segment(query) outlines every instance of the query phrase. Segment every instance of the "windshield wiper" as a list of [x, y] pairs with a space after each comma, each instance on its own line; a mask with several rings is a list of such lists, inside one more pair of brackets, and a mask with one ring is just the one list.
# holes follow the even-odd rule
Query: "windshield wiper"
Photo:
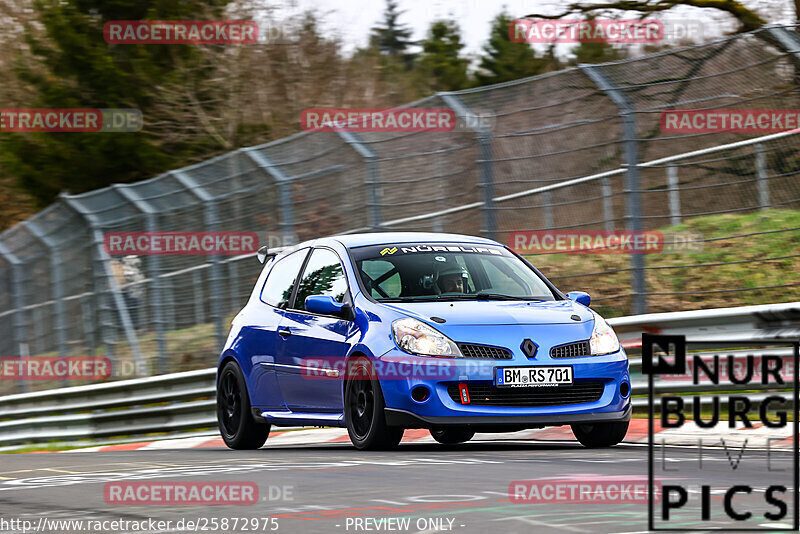
[[493, 293], [478, 292], [475, 296], [478, 300], [539, 300], [532, 297], [524, 297], [509, 295]]
[[530, 296], [531, 297], [509, 295], [494, 293], [479, 292], [475, 294], [460, 294], [438, 295], [412, 296], [398, 297], [386, 299], [379, 299], [380, 302], [425, 302], [455, 300], [494, 300], [499, 301], [503, 300], [510, 301], [541, 301], [546, 299]]
[[540, 301], [547, 300], [540, 297], [528, 296], [518, 296], [494, 293], [480, 292], [475, 294], [452, 295], [444, 296], [443, 294], [442, 298], [451, 298], [457, 300], [484, 300], [507, 301]]
[[422, 302], [456, 300], [498, 300], [521, 301], [540, 301], [544, 299], [533, 297], [526, 297], [492, 293], [485, 293], [472, 294], [429, 295], [425, 296], [415, 296], [399, 297], [387, 299], [380, 299], [381, 302]]
[[386, 302], [390, 303], [401, 302], [429, 302], [437, 300], [441, 300], [443, 297], [440, 295], [428, 295], [426, 296], [409, 296], [388, 298], [376, 299], [380, 302]]

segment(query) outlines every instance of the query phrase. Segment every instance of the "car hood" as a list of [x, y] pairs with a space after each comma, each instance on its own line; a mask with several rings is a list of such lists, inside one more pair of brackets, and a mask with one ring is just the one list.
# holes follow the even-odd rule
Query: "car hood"
[[586, 307], [570, 300], [550, 301], [480, 301], [385, 303], [383, 305], [426, 322], [435, 324], [440, 321], [431, 321], [432, 317], [444, 319], [447, 326], [495, 325], [515, 325], [576, 324], [593, 320], [593, 313]]

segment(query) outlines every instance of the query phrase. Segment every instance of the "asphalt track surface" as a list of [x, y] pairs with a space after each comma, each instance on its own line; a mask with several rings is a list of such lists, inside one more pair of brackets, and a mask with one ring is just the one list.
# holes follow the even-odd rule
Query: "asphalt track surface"
[[[457, 446], [405, 443], [390, 452], [360, 452], [346, 442], [321, 445], [275, 447], [256, 451], [233, 451], [225, 449], [151, 450], [90, 453], [0, 455], [0, 527], [2, 532], [24, 532], [20, 525], [2, 524], [12, 519], [29, 521], [27, 532], [87, 532], [55, 525], [53, 520], [171, 520], [172, 525], [151, 530], [111, 528], [91, 532], [286, 532], [294, 533], [389, 532], [523, 533], [536, 532], [634, 533], [647, 531], [647, 505], [642, 503], [513, 503], [508, 496], [510, 482], [522, 479], [608, 480], [612, 477], [647, 477], [647, 446], [628, 444], [601, 450], [586, 449], [574, 442], [508, 441], [475, 441]], [[103, 491], [108, 481], [250, 481], [258, 485], [259, 502], [250, 506], [144, 505], [106, 504]], [[665, 447], [655, 464], [670, 466], [669, 480], [691, 484], [700, 482], [722, 488], [766, 477], [766, 450], [745, 450], [737, 469], [730, 468], [739, 451], [707, 450], [699, 471], [694, 451], [679, 447]], [[672, 527], [699, 529], [732, 525], [721, 513], [720, 496], [714, 495], [712, 521], [701, 522], [697, 507], [674, 519]], [[769, 463], [772, 478], [792, 472], [792, 452], [772, 450]], [[737, 497], [739, 508], [764, 508], [762, 495]], [[241, 521], [236, 527], [213, 529], [212, 518]], [[242, 529], [243, 518], [260, 518], [257, 528]], [[779, 525], [756, 521], [752, 526], [791, 526], [791, 503], [789, 517]], [[193, 529], [175, 525], [180, 519], [198, 521]], [[408, 526], [386, 520], [408, 518]]]

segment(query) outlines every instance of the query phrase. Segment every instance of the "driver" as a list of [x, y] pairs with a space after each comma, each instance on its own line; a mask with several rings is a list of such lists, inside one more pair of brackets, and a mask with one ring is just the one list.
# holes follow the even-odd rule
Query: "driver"
[[438, 273], [438, 278], [437, 283], [442, 293], [465, 293], [465, 289], [467, 286], [468, 273], [463, 268], [458, 265], [450, 265], [440, 269]]

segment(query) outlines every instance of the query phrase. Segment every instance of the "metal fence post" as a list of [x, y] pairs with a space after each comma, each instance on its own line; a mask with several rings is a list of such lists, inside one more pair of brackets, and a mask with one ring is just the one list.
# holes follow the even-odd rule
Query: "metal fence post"
[[[12, 297], [15, 307], [13, 331], [15, 344], [21, 358], [25, 358], [29, 356], [29, 351], [26, 342], [26, 328], [24, 296], [24, 262], [11, 252], [4, 243], [0, 242], [0, 254], [9, 264], [11, 268], [12, 280], [11, 287]], [[29, 386], [27, 378], [20, 381], [20, 387], [21, 391], [25, 392], [29, 391]]]
[[204, 314], [204, 304], [202, 288], [202, 275], [199, 270], [194, 270], [192, 275], [195, 316], [195, 321], [197, 324], [201, 324], [205, 321]]
[[[160, 373], [168, 373], [167, 356], [167, 348], [163, 307], [162, 290], [160, 282], [160, 257], [157, 253], [148, 256], [147, 264], [149, 277], [152, 281], [151, 302], [153, 309], [153, 319], [155, 323], [158, 358], [157, 368]], [[156, 216], [158, 212], [133, 189], [126, 185], [116, 184], [111, 187], [136, 208], [145, 218], [146, 231], [152, 233], [157, 231]]]
[[[635, 106], [624, 91], [619, 88], [605, 73], [602, 66], [582, 64], [578, 66], [612, 101], [618, 107], [623, 125], [623, 133], [626, 173], [625, 177], [626, 215], [628, 231], [637, 232], [642, 231], [641, 214], [641, 203], [639, 194], [638, 143], [635, 114]], [[631, 254], [633, 306], [633, 314], [640, 314], [646, 313], [647, 307], [647, 293], [644, 268], [645, 267], [644, 254]]]
[[244, 153], [253, 160], [256, 165], [276, 182], [279, 188], [281, 208], [281, 225], [283, 228], [284, 245], [289, 245], [297, 243], [297, 238], [294, 223], [294, 205], [291, 187], [291, 178], [286, 175], [280, 168], [271, 162], [269, 158], [259, 151], [252, 149], [243, 149]]
[[[173, 280], [171, 276], [169, 277], [165, 277], [163, 287], [165, 297], [164, 301], [165, 305], [165, 316], [168, 324], [177, 326], [176, 315], [176, 304]], [[220, 309], [220, 318], [223, 315]]]
[[[800, 58], [800, 39], [794, 31], [789, 31], [785, 26], [778, 24], [769, 24], [763, 26], [763, 30], [765, 30], [768, 37], [766, 40], [771, 44], [776, 45], [776, 44], [787, 52], [794, 55], [796, 58]], [[758, 32], [760, 37], [764, 38], [760, 34], [763, 32]]]
[[552, 207], [552, 195], [550, 191], [542, 192], [542, 202], [544, 217], [544, 224], [545, 228], [550, 229], [554, 228], [554, 223]]
[[94, 356], [97, 348], [96, 335], [96, 327], [92, 318], [94, 314], [92, 308], [92, 300], [90, 296], [85, 296], [80, 298], [81, 312], [81, 317], [84, 331], [86, 338], [86, 342], [89, 354], [90, 355]]
[[368, 198], [367, 203], [369, 211], [369, 225], [372, 231], [380, 231], [382, 219], [381, 204], [382, 195], [377, 154], [356, 134], [352, 132], [340, 131], [337, 134], [360, 155], [364, 160], [367, 176], [366, 183], [368, 190]]
[[[491, 239], [496, 239], [497, 228], [494, 201], [494, 181], [493, 170], [492, 139], [491, 130], [480, 121], [479, 126], [469, 126], [477, 135], [478, 149], [478, 160], [481, 170], [481, 181], [478, 185], [483, 191], [484, 232], [485, 236]], [[475, 124], [470, 118], [476, 116], [455, 93], [441, 92], [437, 94], [447, 106], [451, 108], [459, 118], [463, 118], [466, 124]]]
[[673, 226], [681, 223], [680, 199], [679, 192], [679, 188], [677, 172], [677, 167], [671, 165], [667, 167], [668, 196], [669, 194], [670, 221]]
[[31, 308], [31, 315], [32, 319], [31, 324], [33, 331], [32, 345], [34, 354], [38, 354], [46, 352], [45, 343], [44, 345], [45, 337], [45, 313], [42, 305], [37, 305]]
[[611, 186], [609, 178], [601, 178], [601, 186], [603, 201], [603, 213], [605, 230], [610, 232], [614, 230], [613, 211], [613, 202]]
[[479, 149], [479, 160], [481, 164], [481, 175], [482, 179], [481, 186], [483, 188], [484, 204], [483, 203], [485, 226], [485, 233], [487, 238], [495, 239], [497, 230], [494, 202], [494, 190], [493, 161], [491, 141], [491, 134], [487, 131], [483, 131], [478, 135]]
[[[210, 260], [210, 275], [209, 273], [211, 314], [215, 327], [215, 338], [220, 351], [224, 344], [226, 335], [223, 325], [223, 314], [222, 309], [223, 301], [219, 255], [211, 255]], [[215, 198], [207, 191], [189, 174], [181, 170], [177, 170], [168, 172], [204, 205], [204, 222], [207, 232], [216, 230], [218, 223]]]
[[30, 219], [22, 222], [22, 224], [31, 234], [49, 250], [50, 267], [52, 284], [51, 293], [54, 302], [55, 316], [54, 327], [56, 338], [58, 354], [63, 357], [67, 355], [66, 340], [66, 322], [65, 317], [62, 264], [57, 244], [52, 238], [45, 233], [43, 229], [37, 225], [34, 219]]
[[[797, 71], [800, 70], [800, 36], [798, 36], [796, 27], [791, 31], [785, 26], [778, 24], [770, 24], [763, 27], [768, 37], [765, 40], [771, 44], [777, 45], [793, 56], [796, 74], [795, 75], [795, 82], [798, 76]], [[765, 210], [769, 208], [769, 187], [767, 175], [767, 167], [764, 152], [764, 147], [762, 143], [756, 144], [756, 170], [758, 179], [759, 201], [760, 210]], [[759, 31], [759, 37], [763, 37]]]
[[231, 310], [235, 310], [239, 304], [238, 285], [238, 266], [235, 261], [227, 260], [228, 265], [229, 297], [229, 307]]
[[[86, 221], [91, 230], [95, 266], [94, 271], [95, 283], [100, 286], [97, 292], [110, 294], [113, 304], [105, 309], [116, 307], [128, 343], [137, 366], [143, 368], [145, 364], [141, 352], [136, 334], [126, 305], [119, 287], [110, 267], [111, 259], [104, 247], [103, 233], [97, 217], [82, 204], [79, 199], [62, 193], [60, 197], [63, 202]], [[109, 335], [107, 327], [103, 338], [108, 352], [107, 356], [113, 360], [114, 344], [115, 340]], [[108, 282], [105, 289], [99, 282], [103, 277]], [[101, 325], [105, 324], [101, 319]], [[98, 310], [99, 314], [103, 310]]]
[[755, 145], [755, 162], [757, 178], [757, 182], [759, 197], [759, 206], [762, 211], [766, 210], [770, 207], [769, 194], [769, 185], [768, 181], [766, 160], [764, 146], [761, 142]]
[[[54, 328], [56, 336], [56, 343], [59, 356], [64, 358], [67, 354], [66, 341], [66, 327], [64, 303], [62, 264], [56, 242], [50, 237], [35, 223], [34, 219], [29, 219], [21, 223], [35, 239], [42, 243], [49, 250], [49, 258], [51, 278], [51, 293], [54, 305]], [[62, 382], [65, 386], [69, 381], [63, 378]], [[34, 321], [34, 328], [40, 322]], [[48, 348], [44, 348], [41, 352], [46, 352]]]

